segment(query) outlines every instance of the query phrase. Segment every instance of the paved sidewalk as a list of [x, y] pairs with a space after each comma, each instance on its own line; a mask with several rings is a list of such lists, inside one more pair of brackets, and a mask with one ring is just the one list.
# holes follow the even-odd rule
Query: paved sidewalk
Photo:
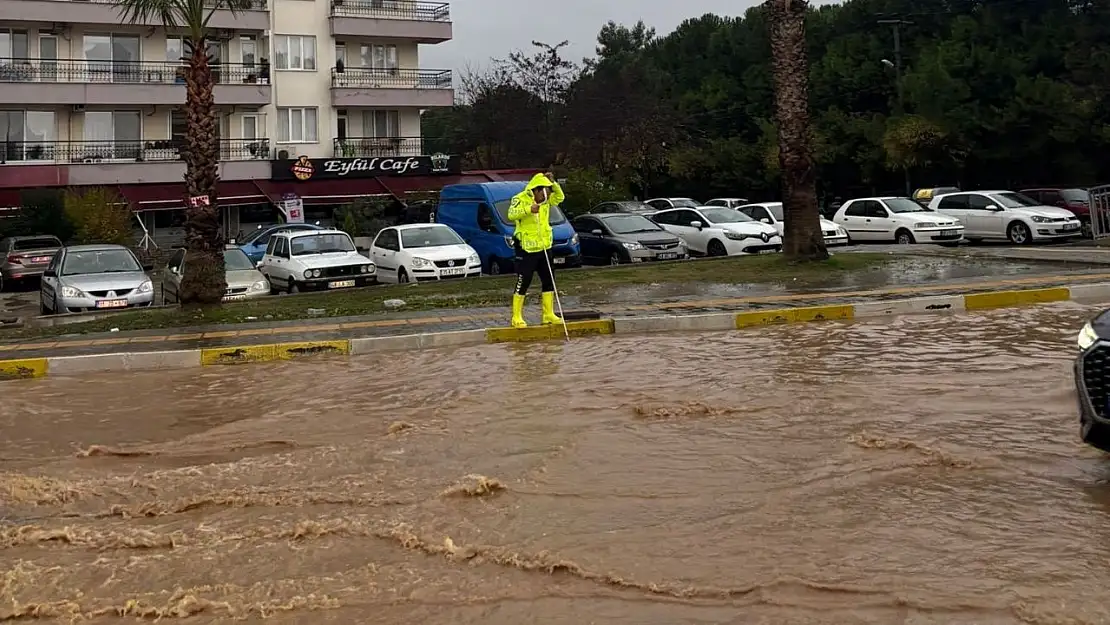
[[[145, 352], [234, 347], [304, 341], [329, 341], [505, 327], [508, 314], [507, 307], [407, 313], [361, 317], [262, 323], [64, 336], [8, 342], [0, 346], [0, 360], [6, 360], [130, 352]], [[718, 299], [696, 299], [641, 305], [602, 305], [594, 311], [606, 318], [620, 318], [720, 312], [747, 312], [778, 308], [861, 303], [914, 297], [980, 293], [1002, 290], [1015, 290], [1110, 282], [1110, 273], [1087, 273], [992, 280], [972, 280], [958, 283], [922, 284], [904, 287], [853, 291], [836, 291]], [[537, 316], [539, 307], [532, 305], [529, 313]]]

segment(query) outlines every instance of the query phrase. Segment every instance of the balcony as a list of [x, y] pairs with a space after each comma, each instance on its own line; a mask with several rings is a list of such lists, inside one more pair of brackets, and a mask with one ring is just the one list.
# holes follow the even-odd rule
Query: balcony
[[[34, 22], [47, 23], [118, 25], [125, 22], [116, 5], [116, 0], [0, 0], [0, 21]], [[215, 10], [209, 25], [213, 28], [219, 28], [262, 31], [270, 28], [270, 18], [267, 0], [232, 0], [231, 4], [236, 7], [234, 14], [228, 10]], [[142, 25], [161, 26], [160, 20], [149, 20]], [[220, 5], [227, 6], [227, 2]]]
[[[40, 105], [182, 105], [185, 101], [185, 86], [184, 69], [180, 63], [80, 60], [4, 59], [0, 65], [0, 104], [25, 106], [29, 103]], [[213, 64], [213, 73], [217, 84], [214, 90], [215, 104], [261, 106], [271, 103], [271, 87], [269, 83], [269, 65]]]
[[427, 44], [441, 43], [452, 39], [452, 26], [449, 5], [445, 3], [404, 0], [331, 0], [330, 24], [332, 36], [404, 40]]
[[451, 70], [378, 69], [377, 68], [333, 68], [331, 87], [333, 105], [340, 107], [416, 107], [423, 108], [448, 107], [454, 105], [454, 95]]
[[420, 137], [348, 137], [333, 139], [333, 158], [340, 158], [406, 157], [427, 155], [424, 146], [424, 139]]
[[[124, 163], [171, 163], [183, 160], [182, 143], [172, 140], [121, 140], [117, 141], [80, 141], [8, 142], [0, 143], [0, 165], [33, 164], [101, 164]], [[220, 139], [220, 161], [247, 161], [254, 160], [267, 161], [271, 158], [269, 139]]]

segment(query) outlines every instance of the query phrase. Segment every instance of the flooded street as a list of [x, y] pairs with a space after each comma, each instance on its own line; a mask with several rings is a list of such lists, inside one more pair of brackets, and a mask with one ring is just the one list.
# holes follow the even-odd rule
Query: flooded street
[[407, 625], [520, 625], [526, 623], [632, 625], [775, 624], [1090, 624], [1110, 622], [1110, 458], [1080, 444], [1070, 369], [1076, 331], [1097, 307], [1064, 304], [954, 316], [915, 316], [872, 322], [827, 322], [738, 332], [582, 339], [567, 344], [502, 345], [357, 358], [0, 383], [0, 620], [119, 622], [121, 616], [189, 622], [372, 623]]

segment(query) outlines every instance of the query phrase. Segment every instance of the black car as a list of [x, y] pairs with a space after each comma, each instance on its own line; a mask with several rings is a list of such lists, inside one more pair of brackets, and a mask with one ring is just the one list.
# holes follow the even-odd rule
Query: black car
[[579, 237], [583, 262], [589, 264], [608, 264], [613, 265], [634, 262], [686, 259], [689, 251], [681, 240], [642, 215], [626, 213], [600, 213], [580, 216], [574, 219], [572, 224]]
[[1085, 443], [1104, 451], [1110, 452], [1110, 310], [1105, 310], [1085, 325], [1079, 334], [1077, 341], [1081, 352], [1074, 362], [1074, 373], [1080, 416], [1080, 436]]
[[608, 202], [602, 202], [590, 210], [589, 214], [620, 213], [647, 215], [656, 212], [658, 209], [652, 207], [642, 202], [636, 201], [610, 201]]

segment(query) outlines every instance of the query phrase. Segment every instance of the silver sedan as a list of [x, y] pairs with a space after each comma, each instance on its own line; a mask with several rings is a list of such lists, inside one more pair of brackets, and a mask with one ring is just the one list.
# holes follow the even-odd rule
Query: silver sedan
[[[224, 253], [226, 291], [222, 301], [231, 301], [263, 297], [270, 294], [270, 285], [266, 277], [259, 271], [240, 248], [227, 248]], [[187, 267], [186, 250], [180, 249], [172, 255], [167, 265], [162, 282], [163, 303], [180, 301], [180, 289]]]
[[65, 247], [59, 250], [43, 274], [40, 293], [40, 309], [43, 314], [59, 314], [151, 306], [154, 298], [153, 284], [142, 265], [129, 249], [121, 245], [84, 245]]

